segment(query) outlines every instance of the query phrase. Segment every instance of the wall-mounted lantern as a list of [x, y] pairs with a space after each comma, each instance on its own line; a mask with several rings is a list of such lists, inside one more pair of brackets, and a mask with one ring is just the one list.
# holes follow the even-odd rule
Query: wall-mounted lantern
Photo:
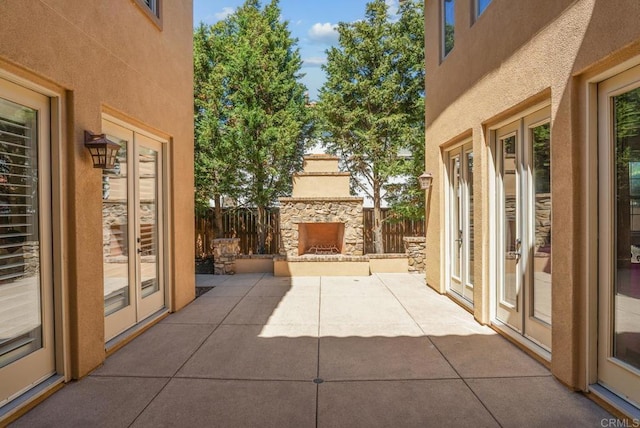
[[85, 131], [85, 146], [89, 150], [92, 157], [93, 165], [94, 168], [109, 169], [113, 169], [116, 162], [117, 153], [120, 149], [120, 145], [107, 139], [105, 134], [94, 134], [88, 131]]
[[429, 172], [424, 172], [423, 174], [418, 177], [419, 183], [422, 190], [426, 190], [430, 189], [432, 182], [433, 178], [433, 174]]

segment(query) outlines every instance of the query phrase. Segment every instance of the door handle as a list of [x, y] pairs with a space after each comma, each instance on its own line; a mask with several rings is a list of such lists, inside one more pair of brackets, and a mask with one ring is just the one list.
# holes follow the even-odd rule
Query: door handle
[[520, 238], [515, 239], [515, 251], [509, 251], [506, 253], [509, 258], [515, 258], [517, 263], [518, 262], [521, 256], [521, 246], [522, 242]]

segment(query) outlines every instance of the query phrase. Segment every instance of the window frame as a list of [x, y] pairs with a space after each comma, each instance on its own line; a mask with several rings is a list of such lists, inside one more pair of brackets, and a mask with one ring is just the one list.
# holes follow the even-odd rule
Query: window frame
[[474, 22], [483, 14], [493, 1], [494, 0], [490, 0], [482, 11], [480, 11], [480, 1], [482, 0], [474, 0]]
[[152, 4], [147, 4], [147, 0], [133, 0], [133, 1], [149, 20], [153, 22], [159, 30], [163, 30], [163, 9], [162, 4], [163, 0], [148, 0]]
[[[442, 62], [453, 50], [455, 46], [455, 0], [440, 0], [440, 9], [441, 13], [440, 20], [440, 49], [441, 53], [440, 58]], [[447, 26], [446, 17], [446, 3], [451, 1], [453, 10], [453, 20], [452, 24], [453, 28], [453, 44], [448, 52], [446, 50], [446, 24]]]

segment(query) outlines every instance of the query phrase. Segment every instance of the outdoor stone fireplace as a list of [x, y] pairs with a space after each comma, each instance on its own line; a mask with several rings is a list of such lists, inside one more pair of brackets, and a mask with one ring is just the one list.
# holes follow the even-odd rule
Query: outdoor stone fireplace
[[281, 243], [280, 254], [289, 260], [293, 260], [299, 257], [312, 258], [341, 255], [346, 256], [362, 256], [364, 251], [363, 230], [363, 198], [350, 196], [349, 189], [350, 174], [338, 171], [338, 157], [322, 154], [320, 155], [309, 155], [304, 158], [304, 171], [294, 174], [292, 198], [280, 198], [280, 221]]

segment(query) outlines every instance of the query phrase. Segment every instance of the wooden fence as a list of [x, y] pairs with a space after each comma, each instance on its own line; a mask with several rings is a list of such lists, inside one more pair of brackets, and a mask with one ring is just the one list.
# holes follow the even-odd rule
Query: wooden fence
[[[387, 208], [382, 208], [382, 219], [383, 221], [382, 234], [384, 253], [405, 253], [403, 237], [421, 236], [425, 236], [425, 224], [424, 220], [416, 221], [405, 219], [396, 219], [392, 218], [392, 211]], [[372, 208], [365, 208], [363, 213], [364, 219], [364, 248], [365, 254], [375, 253], [373, 237], [374, 213]]]
[[[227, 209], [223, 210], [223, 238], [240, 238], [240, 250], [242, 254], [247, 254], [258, 253], [257, 215], [255, 210], [247, 208], [241, 208], [237, 209]], [[215, 213], [212, 208], [206, 217], [200, 218], [196, 217], [195, 229], [196, 237], [196, 257], [206, 257], [212, 254], [212, 244], [215, 237]], [[268, 231], [265, 254], [279, 254], [279, 211], [276, 207], [267, 212], [268, 220]]]
[[[223, 237], [228, 238], [234, 237], [240, 239], [240, 249], [242, 254], [257, 253], [257, 227], [255, 210], [244, 208], [239, 209], [224, 209], [223, 214]], [[405, 253], [404, 245], [402, 238], [406, 236], [425, 236], [424, 221], [396, 220], [391, 218], [391, 211], [387, 208], [382, 208], [383, 226], [383, 244], [385, 253]], [[195, 219], [196, 247], [196, 257], [201, 258], [212, 255], [212, 245], [215, 234], [215, 224], [214, 211], [210, 210], [209, 214], [205, 217]], [[276, 207], [268, 211], [268, 222], [269, 226], [265, 254], [278, 254], [280, 241], [279, 218], [279, 211]], [[374, 253], [373, 235], [372, 231], [373, 225], [373, 208], [364, 208], [364, 244], [365, 254]]]

